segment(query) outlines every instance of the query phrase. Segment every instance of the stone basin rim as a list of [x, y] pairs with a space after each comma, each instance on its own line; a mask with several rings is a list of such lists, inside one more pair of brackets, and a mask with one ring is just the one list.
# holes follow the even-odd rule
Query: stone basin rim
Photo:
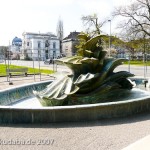
[[12, 91], [10, 90], [18, 89], [32, 85], [37, 85], [41, 83], [50, 83], [54, 81], [55, 80], [48, 80], [46, 81], [42, 81], [31, 83], [27, 83], [22, 85], [18, 85], [14, 87], [7, 88], [3, 90], [0, 90], [0, 93], [7, 91]]
[[[104, 107], [114, 105], [116, 105], [130, 103], [138, 102], [150, 99], [150, 95], [148, 96], [143, 97], [145, 98], [138, 98], [126, 100], [120, 101], [108, 102], [100, 103], [90, 104], [76, 105], [60, 106], [46, 106], [45, 108], [45, 106], [33, 108], [19, 107], [21, 108], [13, 106], [8, 106], [0, 105], [0, 110], [1, 108], [4, 109], [17, 109], [18, 111], [18, 109], [22, 110], [20, 109], [25, 110], [43, 110], [41, 109], [46, 110], [53, 110], [70, 109], [85, 108], [100, 107]], [[143, 91], [142, 89], [141, 91]]]
[[[76, 105], [60, 106], [48, 106], [26, 107], [10, 106], [9, 104], [1, 103], [0, 108], [0, 124], [3, 123], [48, 123], [69, 122], [76, 122], [85, 121], [98, 120], [106, 118], [124, 117], [127, 116], [147, 111], [150, 112], [150, 92], [145, 91], [140, 89], [137, 90], [142, 91], [143, 94], [141, 98], [136, 97], [131, 99], [125, 98], [124, 100], [120, 101], [106, 102], [91, 104]], [[30, 91], [29, 94], [25, 95], [25, 98], [21, 97], [21, 99], [14, 99], [18, 102], [22, 100], [25, 100], [29, 98], [33, 98], [33, 94], [31, 91], [33, 88], [41, 86], [42, 89], [44, 85], [45, 86], [47, 85], [53, 80], [49, 80], [49, 81], [40, 82], [23, 85], [11, 88], [4, 90], [6, 95], [10, 92], [10, 93], [19, 92], [19, 88], [23, 88], [20, 90], [22, 90], [26, 89]], [[1, 93], [3, 95], [2, 91], [0, 91], [0, 95]], [[5, 96], [6, 100], [8, 99]]]
[[[120, 101], [106, 102], [91, 104], [74, 105], [60, 106], [50, 106], [34, 107], [35, 108], [27, 107], [20, 107], [20, 108], [18, 107], [6, 105], [0, 105], [0, 109], [11, 109], [15, 110], [13, 109], [22, 110], [39, 110], [37, 109], [42, 110], [42, 109], [45, 110], [49, 110], [53, 109], [51, 110], [62, 109], [69, 109], [84, 108], [101, 107], [113, 105], [117, 105], [122, 104], [130, 103], [142, 101], [149, 99], [150, 101], [150, 92], [142, 90], [138, 88], [134, 88], [134, 89], [138, 89], [140, 91], [145, 91], [143, 92], [147, 94], [147, 95], [141, 98], [137, 98], [124, 100]], [[46, 80], [48, 81], [43, 81], [31, 83], [28, 83], [23, 85], [19, 85], [15, 87], [8, 88], [3, 90], [0, 90], [0, 93], [3, 93], [5, 91], [10, 92], [8, 91], [16, 90], [22, 88], [27, 87], [31, 85], [38, 85], [42, 83], [42, 84], [45, 83], [50, 83], [54, 80]], [[27, 99], [32, 97], [34, 96], [29, 96], [31, 97], [27, 97]], [[136, 78], [137, 77], [133, 77], [132, 79]], [[140, 79], [142, 79], [141, 77]], [[18, 101], [20, 101], [19, 99]]]

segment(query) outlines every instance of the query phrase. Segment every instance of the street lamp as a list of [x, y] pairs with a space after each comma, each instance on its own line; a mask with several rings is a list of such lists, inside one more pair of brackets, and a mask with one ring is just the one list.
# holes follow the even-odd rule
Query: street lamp
[[147, 60], [146, 56], [147, 58], [146, 53], [146, 45], [145, 41], [146, 43], [145, 35], [146, 37], [145, 33], [143, 37], [144, 39], [144, 45], [143, 49], [144, 49], [143, 55], [144, 69], [144, 78], [146, 78], [147, 70]]
[[110, 21], [110, 29], [109, 42], [109, 57], [110, 57], [111, 45], [111, 20], [108, 20], [109, 23]]

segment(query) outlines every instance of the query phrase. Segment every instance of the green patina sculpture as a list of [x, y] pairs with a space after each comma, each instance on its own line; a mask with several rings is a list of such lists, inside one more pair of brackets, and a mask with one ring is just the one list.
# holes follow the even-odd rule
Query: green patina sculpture
[[68, 57], [57, 60], [56, 59], [56, 63], [66, 64], [72, 71], [72, 75], [67, 75], [61, 78], [56, 80], [49, 85], [44, 90], [39, 92], [33, 91], [36, 97], [39, 99], [43, 106], [71, 105], [84, 104], [89, 104], [93, 103], [106, 102], [113, 95], [120, 92], [125, 89], [128, 90], [132, 89], [132, 83], [126, 78], [134, 76], [130, 73], [125, 71], [113, 72], [116, 67], [122, 64], [122, 62], [127, 61], [126, 59], [120, 59], [110, 58], [106, 57], [107, 51], [104, 50], [103, 45], [102, 35], [99, 35], [92, 38], [86, 34], [83, 33], [78, 36], [80, 43], [78, 46], [78, 51], [77, 56]]

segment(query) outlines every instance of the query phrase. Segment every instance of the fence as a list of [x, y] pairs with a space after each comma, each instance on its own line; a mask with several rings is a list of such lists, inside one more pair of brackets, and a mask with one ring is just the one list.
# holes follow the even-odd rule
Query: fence
[[[0, 66], [1, 64], [0, 71], [0, 84], [4, 83], [8, 84], [6, 83], [12, 84], [21, 82], [28, 83], [41, 81], [46, 80], [53, 80], [55, 79], [53, 75], [53, 73], [57, 72], [69, 72], [69, 70], [64, 66], [55, 64], [54, 60], [50, 62], [48, 58], [48, 60], [43, 59], [39, 53], [38, 57], [35, 60], [30, 57], [26, 55], [25, 58], [26, 56], [25, 60], [21, 60], [20, 54], [18, 53], [7, 53], [7, 55], [4, 55], [0, 54]], [[27, 68], [28, 72], [26, 73], [28, 74], [27, 77], [25, 76], [24, 75], [23, 69], [17, 69], [16, 74], [14, 70], [13, 70], [12, 76], [9, 76], [6, 72], [6, 70], [9, 70], [13, 68]], [[33, 53], [32, 56], [34, 56]], [[55, 57], [54, 58], [55, 60]]]

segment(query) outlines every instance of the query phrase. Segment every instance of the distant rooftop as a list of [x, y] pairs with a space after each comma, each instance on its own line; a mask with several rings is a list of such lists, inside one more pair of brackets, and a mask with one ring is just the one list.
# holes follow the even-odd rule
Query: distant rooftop
[[18, 46], [22, 44], [22, 39], [17, 37], [15, 37], [12, 41], [12, 45], [17, 45], [15, 46], [19, 45]]
[[80, 32], [73, 31], [75, 32], [70, 32], [70, 34], [62, 40], [70, 40], [68, 39], [72, 40], [76, 40], [79, 33], [80, 35]]
[[38, 32], [40, 33], [30, 32], [23, 32], [22, 36], [23, 34], [23, 36], [26, 35], [32, 35], [37, 37], [37, 36], [41, 37], [39, 36], [50, 36], [54, 38], [57, 38], [57, 36], [50, 32], [44, 33], [42, 33]]

